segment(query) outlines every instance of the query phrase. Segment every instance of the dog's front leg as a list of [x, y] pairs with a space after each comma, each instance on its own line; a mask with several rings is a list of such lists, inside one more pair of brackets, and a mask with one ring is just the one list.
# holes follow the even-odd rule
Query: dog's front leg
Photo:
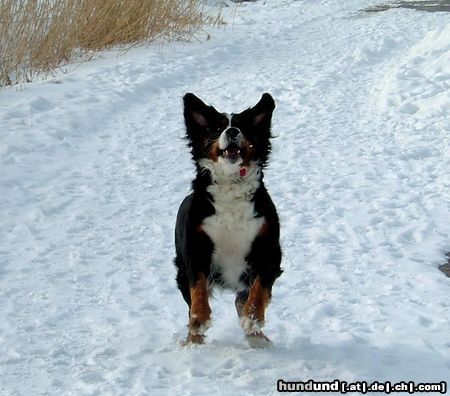
[[249, 291], [247, 299], [241, 310], [238, 308], [238, 304], [236, 301], [236, 305], [240, 319], [240, 323], [243, 328], [252, 347], [264, 347], [271, 343], [269, 339], [264, 335], [261, 329], [264, 325], [265, 314], [265, 310], [270, 302], [271, 294], [270, 288], [262, 286], [259, 276], [258, 276], [253, 283]]
[[198, 279], [193, 286], [190, 287], [190, 291], [191, 303], [189, 313], [189, 331], [187, 343], [203, 344], [204, 340], [204, 335], [210, 324], [211, 311], [208, 300], [207, 280], [204, 274], [200, 272]]
[[271, 294], [269, 289], [261, 285], [260, 279], [258, 276], [253, 283], [250, 289], [247, 300], [242, 308], [240, 321], [242, 326], [248, 335], [256, 333], [264, 326], [264, 322], [265, 310], [269, 303]]

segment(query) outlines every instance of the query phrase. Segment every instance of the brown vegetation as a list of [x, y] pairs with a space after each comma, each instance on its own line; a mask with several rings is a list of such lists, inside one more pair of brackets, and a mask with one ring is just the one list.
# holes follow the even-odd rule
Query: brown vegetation
[[36, 75], [47, 74], [59, 66], [66, 64], [75, 58], [85, 57], [89, 53], [118, 46], [122, 49], [156, 40], [189, 39], [206, 23], [215, 24], [220, 23], [220, 17], [205, 16], [201, 0], [0, 0], [0, 87], [22, 81], [31, 81]]

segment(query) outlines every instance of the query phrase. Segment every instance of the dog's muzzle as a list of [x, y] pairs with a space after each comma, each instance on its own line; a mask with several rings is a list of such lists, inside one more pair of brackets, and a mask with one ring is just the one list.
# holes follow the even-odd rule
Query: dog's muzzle
[[241, 147], [243, 135], [239, 129], [234, 127], [230, 127], [223, 131], [219, 139], [219, 147], [222, 152], [222, 156], [232, 162], [236, 162], [241, 156]]

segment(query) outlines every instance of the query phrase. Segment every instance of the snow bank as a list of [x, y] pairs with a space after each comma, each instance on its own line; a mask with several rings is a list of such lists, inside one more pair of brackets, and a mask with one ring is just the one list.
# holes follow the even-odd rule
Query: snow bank
[[407, 115], [414, 115], [417, 120], [441, 117], [448, 120], [450, 113], [450, 95], [448, 94], [450, 86], [450, 24], [447, 27], [431, 31], [418, 43], [411, 48], [409, 52], [386, 77], [384, 83], [384, 88], [380, 94], [380, 106], [389, 111], [398, 111]]

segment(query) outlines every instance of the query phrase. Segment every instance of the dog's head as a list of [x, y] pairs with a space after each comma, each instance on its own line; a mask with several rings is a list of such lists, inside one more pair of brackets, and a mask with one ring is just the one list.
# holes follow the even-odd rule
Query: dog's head
[[193, 94], [189, 93], [184, 96], [184, 115], [187, 135], [193, 158], [198, 164], [206, 163], [215, 168], [225, 169], [230, 175], [240, 171], [240, 176], [244, 176], [248, 169], [256, 167], [262, 168], [266, 165], [271, 148], [270, 140], [271, 136], [271, 121], [275, 103], [270, 94], [264, 93], [258, 103], [254, 106], [236, 114], [220, 113], [213, 107], [207, 105]]

